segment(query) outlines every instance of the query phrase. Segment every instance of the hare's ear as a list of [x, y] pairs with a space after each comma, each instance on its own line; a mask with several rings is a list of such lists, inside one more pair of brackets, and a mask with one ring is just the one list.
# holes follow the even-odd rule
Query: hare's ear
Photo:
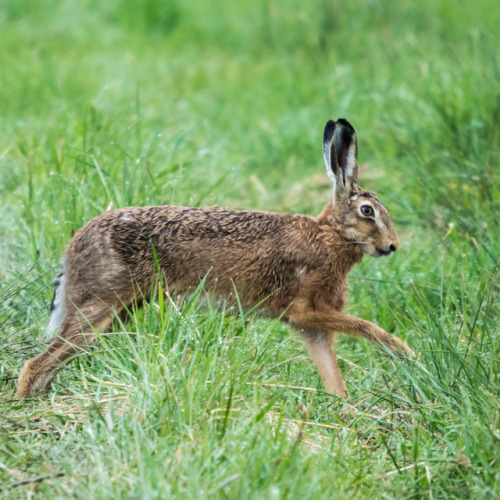
[[336, 122], [329, 120], [325, 127], [323, 141], [323, 152], [328, 174], [334, 185], [334, 198], [341, 198], [350, 194], [356, 184], [358, 171], [357, 160], [357, 142], [355, 130], [348, 121], [344, 119], [340, 119]]

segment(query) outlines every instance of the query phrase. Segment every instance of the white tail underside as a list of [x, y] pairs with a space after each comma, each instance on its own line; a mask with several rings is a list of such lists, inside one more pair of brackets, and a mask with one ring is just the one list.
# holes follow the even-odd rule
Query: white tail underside
[[58, 331], [63, 321], [66, 314], [65, 306], [66, 284], [66, 264], [65, 259], [63, 259], [59, 273], [54, 283], [56, 286], [50, 312], [49, 322], [45, 332], [45, 335], [49, 338], [54, 336]]

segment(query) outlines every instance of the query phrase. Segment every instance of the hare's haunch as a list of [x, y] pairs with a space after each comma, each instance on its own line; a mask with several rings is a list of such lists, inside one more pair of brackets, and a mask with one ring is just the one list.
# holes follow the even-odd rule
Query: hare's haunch
[[223, 299], [229, 299], [236, 288], [241, 304], [250, 308], [261, 303], [260, 310], [269, 317], [279, 317], [300, 332], [329, 392], [338, 396], [347, 396], [347, 390], [333, 350], [334, 334], [338, 332], [361, 336], [397, 352], [411, 352], [406, 343], [370, 322], [343, 313], [347, 288], [347, 276], [353, 265], [361, 261], [365, 253], [375, 257], [392, 253], [399, 248], [398, 238], [387, 210], [373, 193], [365, 191], [357, 185], [357, 144], [355, 131], [348, 121], [341, 119], [326, 124], [323, 141], [323, 152], [328, 174], [333, 184], [333, 196], [318, 217], [253, 211], [234, 211], [218, 207], [194, 208], [170, 206], [132, 207], [105, 212], [88, 222], [71, 240], [58, 275], [48, 330], [54, 337], [47, 349], [25, 363], [18, 380], [18, 396], [24, 398], [49, 388], [57, 367], [95, 340], [94, 331], [106, 328], [117, 313], [134, 303], [137, 297], [146, 297], [159, 267], [170, 292], [182, 294], [194, 290], [204, 277], [206, 287]]

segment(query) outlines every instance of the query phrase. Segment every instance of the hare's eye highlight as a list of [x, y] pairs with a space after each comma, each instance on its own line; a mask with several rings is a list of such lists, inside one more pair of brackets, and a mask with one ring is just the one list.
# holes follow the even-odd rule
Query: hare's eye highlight
[[364, 205], [360, 207], [360, 211], [363, 216], [368, 217], [373, 217], [374, 215], [374, 208], [369, 205]]

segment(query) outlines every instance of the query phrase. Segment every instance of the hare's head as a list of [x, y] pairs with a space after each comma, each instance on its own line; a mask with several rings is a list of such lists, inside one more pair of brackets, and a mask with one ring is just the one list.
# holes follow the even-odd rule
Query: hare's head
[[354, 129], [346, 119], [340, 119], [336, 122], [331, 120], [326, 124], [323, 141], [323, 151], [328, 175], [334, 184], [332, 200], [328, 214], [328, 220], [337, 233], [348, 242], [359, 244], [363, 252], [375, 257], [389, 255], [399, 248], [399, 241], [390, 214], [374, 193], [366, 191], [357, 185], [358, 166], [357, 161], [357, 141]]

